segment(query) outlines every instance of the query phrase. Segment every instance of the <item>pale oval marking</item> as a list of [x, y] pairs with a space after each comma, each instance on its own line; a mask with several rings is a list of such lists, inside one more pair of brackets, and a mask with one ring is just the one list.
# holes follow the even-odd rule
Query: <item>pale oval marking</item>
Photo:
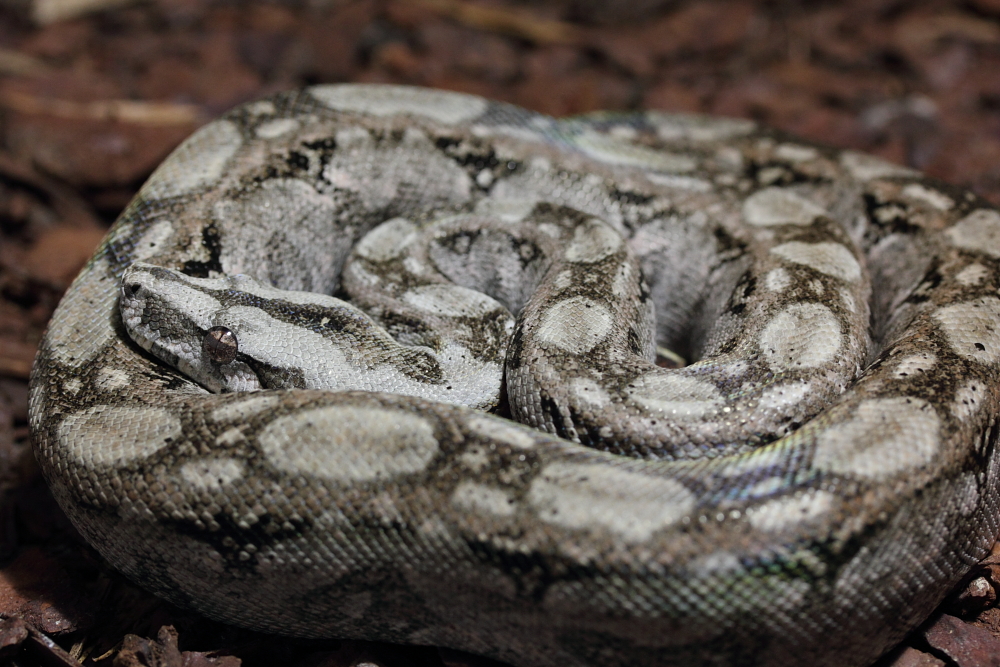
[[168, 218], [155, 221], [135, 243], [134, 250], [132, 256], [133, 261], [144, 260], [164, 252], [177, 233], [177, 225], [175, 220]]
[[817, 217], [830, 215], [825, 209], [789, 190], [776, 187], [768, 187], [753, 194], [743, 202], [743, 215], [748, 224], [755, 226], [795, 225], [804, 226], [811, 225]]
[[564, 259], [569, 262], [590, 263], [597, 262], [616, 252], [622, 245], [621, 235], [600, 220], [589, 219], [575, 227], [573, 238], [564, 253]]
[[255, 133], [257, 137], [265, 139], [273, 139], [289, 133], [297, 129], [300, 124], [297, 120], [290, 118], [279, 118], [262, 123], [256, 128]]
[[962, 269], [956, 276], [956, 281], [960, 284], [967, 287], [977, 286], [981, 284], [985, 278], [989, 276], [989, 269], [977, 262], [969, 265]]
[[281, 400], [278, 394], [268, 393], [270, 394], [252, 394], [242, 400], [218, 407], [210, 413], [209, 419], [215, 422], [227, 422], [231, 421], [242, 423], [247, 421], [255, 416], [266, 412], [278, 406]]
[[771, 369], [777, 372], [796, 369], [817, 367], [834, 359], [841, 348], [841, 326], [839, 321], [828, 307], [817, 303], [804, 303], [790, 306], [776, 315], [764, 328], [760, 336], [760, 348]]
[[946, 230], [945, 234], [956, 248], [976, 253], [982, 252], [995, 259], [1000, 257], [1000, 212], [990, 209], [978, 209], [963, 218], [950, 228]]
[[820, 155], [819, 151], [813, 147], [796, 144], [790, 144], [787, 143], [778, 145], [774, 151], [775, 157], [795, 163], [817, 159]]
[[671, 173], [687, 173], [695, 170], [699, 164], [693, 157], [678, 153], [673, 153], [660, 149], [654, 149], [619, 139], [588, 129], [570, 139], [574, 145], [588, 155], [602, 162], [616, 165], [631, 166]]
[[475, 473], [478, 473], [485, 469], [490, 463], [491, 459], [487, 449], [481, 446], [473, 445], [466, 449], [458, 458], [464, 466]]
[[767, 272], [765, 279], [765, 285], [768, 290], [774, 292], [779, 293], [785, 290], [791, 283], [791, 278], [786, 269], [779, 267]]
[[191, 461], [184, 464], [180, 469], [180, 477], [188, 484], [200, 491], [215, 491], [243, 477], [245, 467], [243, 463], [230, 457]]
[[[57, 362], [65, 366], [78, 368], [88, 363], [108, 344], [115, 340], [117, 335], [112, 322], [112, 314], [118, 306], [118, 282], [106, 274], [107, 264], [103, 258], [94, 261], [74, 282], [57, 307], [49, 323], [46, 338], [50, 345], [50, 350]], [[87, 317], [79, 317], [80, 312], [92, 313]]]
[[807, 243], [796, 241], [791, 241], [772, 248], [770, 252], [790, 262], [806, 266], [825, 274], [849, 282], [856, 282], [861, 276], [861, 267], [848, 248], [841, 244], [832, 242]]
[[708, 192], [712, 190], [713, 186], [711, 182], [694, 177], [669, 174], [663, 174], [654, 172], [650, 172], [645, 175], [648, 180], [655, 184], [674, 189], [697, 192]]
[[119, 466], [154, 454], [180, 436], [182, 432], [181, 421], [165, 409], [151, 407], [98, 405], [67, 416], [57, 427], [57, 437], [65, 452], [84, 467], [105, 466]]
[[792, 529], [803, 524], [812, 523], [824, 517], [833, 507], [836, 499], [834, 495], [825, 491], [815, 489], [786, 497], [776, 498], [747, 510], [747, 517], [753, 527], [766, 532], [779, 532]]
[[612, 292], [616, 297], [623, 298], [629, 294], [635, 279], [632, 266], [629, 262], [625, 261], [620, 266], [618, 270], [615, 274], [614, 280], [612, 284]]
[[553, 283], [554, 288], [559, 291], [564, 290], [573, 284], [573, 271], [566, 269], [568, 270], [563, 270], [558, 273]]
[[141, 188], [139, 195], [147, 199], [159, 199], [186, 194], [196, 189], [210, 185], [220, 179], [227, 164], [242, 145], [242, 137], [236, 125], [229, 120], [217, 120], [206, 125], [195, 132], [166, 158]]
[[843, 151], [840, 156], [840, 163], [856, 180], [867, 181], [883, 178], [904, 177], [917, 177], [921, 175], [918, 171], [903, 167], [870, 155], [853, 151]]
[[505, 517], [512, 516], [515, 512], [516, 508], [511, 496], [502, 489], [470, 481], [463, 481], [456, 488], [451, 498], [451, 503], [459, 509], [477, 514], [483, 513], [499, 517]]
[[851, 475], [873, 480], [882, 480], [902, 472], [928, 464], [933, 460], [939, 449], [940, 418], [928, 402], [918, 398], [894, 397], [863, 401], [846, 419], [828, 427], [817, 435], [813, 468], [833, 473]]
[[556, 303], [548, 307], [541, 318], [536, 334], [539, 340], [556, 346], [563, 350], [572, 354], [582, 354], [588, 352], [605, 339], [612, 328], [613, 319], [608, 307], [582, 296], [575, 296]]
[[952, 414], [961, 420], [965, 421], [977, 415], [984, 407], [986, 395], [984, 382], [976, 380], [970, 380], [957, 389], [951, 407]]
[[424, 470], [440, 449], [431, 424], [419, 416], [399, 410], [362, 406], [329, 406], [305, 410], [296, 414], [279, 417], [267, 425], [258, 437], [258, 442], [268, 461], [278, 469], [290, 473], [321, 477], [337, 482], [350, 483], [383, 480]]
[[682, 419], [696, 419], [716, 413], [722, 402], [722, 395], [716, 386], [709, 382], [667, 371], [653, 371], [635, 379], [628, 391], [628, 396], [651, 412], [659, 413], [671, 418]]
[[482, 317], [490, 313], [503, 309], [501, 305], [492, 298], [474, 290], [454, 285], [433, 284], [412, 288], [403, 295], [402, 300], [406, 303], [423, 311], [446, 317]]
[[982, 297], [982, 298], [941, 308], [932, 314], [939, 324], [953, 351], [964, 358], [988, 364], [995, 364], [1000, 358], [1000, 300], [995, 297]]
[[689, 514], [695, 508], [695, 496], [677, 480], [649, 476], [644, 474], [604, 464], [558, 462], [547, 465], [532, 483], [527, 498], [543, 522], [569, 529], [589, 531], [598, 526], [614, 533], [627, 542], [635, 543], [647, 540], [658, 530], [673, 525]]
[[747, 119], [706, 116], [694, 114], [684, 114], [647, 111], [645, 116], [655, 128], [658, 136], [665, 141], [688, 140], [698, 142], [713, 142], [748, 135], [758, 127], [755, 122]]
[[104, 391], [111, 393], [123, 388], [128, 387], [131, 382], [131, 376], [124, 370], [117, 368], [106, 368], [98, 371], [96, 382], [97, 387]]
[[901, 192], [904, 196], [921, 201], [936, 209], [943, 211], [949, 210], [954, 207], [954, 201], [949, 197], [939, 191], [930, 189], [918, 183], [912, 183], [905, 186]]
[[458, 93], [403, 86], [366, 84], [329, 84], [313, 86], [307, 89], [310, 94], [328, 107], [337, 111], [360, 113], [384, 117], [403, 114], [422, 116], [444, 124], [452, 125], [473, 120], [484, 113], [488, 107], [488, 101], [479, 97]]
[[537, 439], [541, 434], [529, 428], [502, 419], [485, 416], [474, 416], [467, 419], [466, 424], [470, 431], [483, 438], [492, 441], [498, 441], [512, 446], [519, 449], [530, 449], [535, 447]]
[[849, 312], [853, 313], [857, 313], [857, 303], [852, 293], [847, 288], [841, 288], [838, 292], [845, 309]]
[[399, 257], [416, 240], [417, 226], [405, 218], [393, 218], [377, 227], [364, 236], [354, 248], [355, 253], [373, 262], [385, 262]]
[[217, 435], [215, 439], [215, 445], [218, 447], [232, 447], [240, 444], [248, 440], [239, 426], [234, 426]]
[[758, 408], [765, 410], [784, 410], [799, 403], [808, 395], [812, 388], [809, 382], [800, 381], [775, 385], [762, 392], [758, 402]]
[[922, 352], [904, 357], [895, 362], [895, 367], [892, 372], [893, 377], [897, 379], [903, 379], [911, 377], [915, 375], [925, 373], [933, 368], [936, 364], [937, 358], [934, 354], [927, 352]]
[[602, 408], [611, 404], [611, 397], [605, 389], [592, 379], [580, 377], [575, 377], [568, 381], [567, 385], [571, 395], [586, 405], [596, 408]]

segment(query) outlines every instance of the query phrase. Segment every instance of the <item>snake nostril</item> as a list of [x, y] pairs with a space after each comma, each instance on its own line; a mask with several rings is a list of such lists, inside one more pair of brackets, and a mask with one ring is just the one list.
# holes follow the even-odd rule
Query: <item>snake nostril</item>
[[137, 283], [130, 283], [125, 285], [126, 292], [131, 296], [136, 296], [141, 289], [141, 284]]

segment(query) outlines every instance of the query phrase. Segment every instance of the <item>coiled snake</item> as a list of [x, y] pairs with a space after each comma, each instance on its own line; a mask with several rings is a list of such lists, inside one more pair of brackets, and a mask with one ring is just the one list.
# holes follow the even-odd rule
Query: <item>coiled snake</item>
[[[82, 534], [117, 568], [154, 593], [212, 617], [247, 627], [306, 637], [337, 636], [456, 647], [522, 665], [865, 665], [901, 639], [988, 550], [998, 531], [997, 415], [1000, 398], [1000, 212], [976, 197], [866, 155], [811, 146], [740, 120], [639, 113], [556, 120], [472, 96], [392, 86], [331, 85], [280, 95], [239, 107], [193, 134], [149, 179], [60, 304], [43, 341], [32, 376], [30, 410], [37, 457], [54, 494]], [[696, 360], [681, 369], [654, 366], [656, 344]], [[350, 296], [368, 315], [325, 295]]]

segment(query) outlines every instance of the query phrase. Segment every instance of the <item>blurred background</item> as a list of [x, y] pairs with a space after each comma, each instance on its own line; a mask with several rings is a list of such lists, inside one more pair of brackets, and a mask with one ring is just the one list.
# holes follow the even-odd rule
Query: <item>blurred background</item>
[[[27, 380], [38, 341], [56, 302], [111, 223], [159, 161], [195, 128], [232, 106], [272, 92], [314, 83], [351, 81], [404, 83], [475, 93], [560, 116], [596, 110], [658, 109], [752, 118], [817, 142], [865, 150], [975, 191], [1000, 205], [1000, 0], [859, 0], [817, 2], [786, 0], [296, 0], [265, 2], [234, 0], [0, 0], [0, 567], [0, 616], [20, 616], [25, 621], [0, 620], [0, 661], [89, 660], [87, 664], [166, 665], [183, 655], [177, 650], [223, 650], [229, 657], [193, 652], [176, 665], [298, 664], [457, 665], [470, 658], [424, 651], [399, 653], [360, 645], [281, 642], [250, 633], [234, 632], [178, 612], [126, 585], [77, 542], [39, 479], [28, 445]], [[995, 667], [1000, 664], [1000, 645], [988, 631], [1000, 627], [991, 569], [988, 563], [961, 600], [883, 664], [898, 667]], [[986, 608], [977, 625], [947, 625], [954, 616], [973, 617]], [[178, 630], [156, 634], [168, 622]]]

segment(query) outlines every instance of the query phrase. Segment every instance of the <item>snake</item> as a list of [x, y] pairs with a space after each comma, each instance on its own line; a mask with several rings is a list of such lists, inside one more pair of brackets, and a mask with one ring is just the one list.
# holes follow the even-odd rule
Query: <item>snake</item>
[[1000, 391], [1000, 211], [976, 195], [871, 155], [814, 145], [749, 120], [656, 112], [597, 112], [560, 120], [463, 93], [379, 84], [323, 84], [244, 104], [199, 129], [156, 168], [59, 303], [40, 345], [30, 382], [30, 421], [36, 458], [54, 496], [81, 534], [113, 567], [161, 598], [232, 625], [294, 637], [345, 638], [448, 647], [521, 666], [863, 666], [895, 646], [986, 555], [1000, 530], [997, 441]]

